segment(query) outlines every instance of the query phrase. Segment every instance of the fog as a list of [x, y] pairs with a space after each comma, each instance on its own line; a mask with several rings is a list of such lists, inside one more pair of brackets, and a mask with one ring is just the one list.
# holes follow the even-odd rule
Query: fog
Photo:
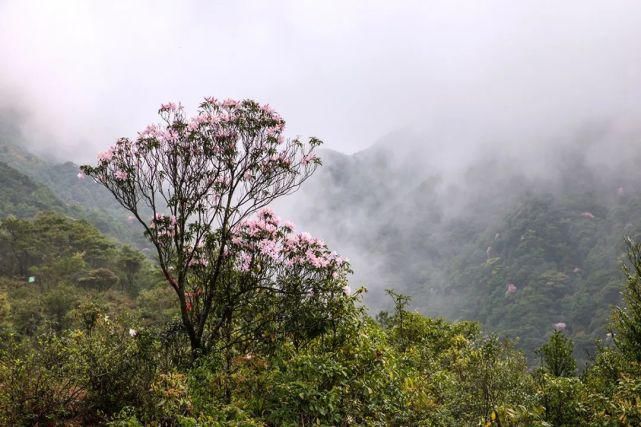
[[131, 135], [152, 120], [161, 101], [180, 101], [192, 110], [203, 96], [254, 98], [271, 104], [286, 118], [290, 134], [315, 135], [324, 140], [328, 148], [347, 153], [361, 151], [389, 133], [409, 127], [428, 135], [431, 141], [459, 153], [475, 152], [481, 142], [498, 141], [521, 150], [575, 128], [590, 120], [611, 120], [624, 127], [639, 121], [641, 91], [641, 3], [634, 1], [580, 1], [406, 1], [172, 2], [0, 1], [1, 108], [20, 112], [25, 140], [61, 159], [87, 160], [119, 136]]

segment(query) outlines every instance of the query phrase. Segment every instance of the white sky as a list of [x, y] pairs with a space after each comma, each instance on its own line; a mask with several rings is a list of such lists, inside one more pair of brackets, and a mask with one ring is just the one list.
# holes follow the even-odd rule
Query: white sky
[[203, 96], [250, 98], [269, 103], [287, 119], [289, 134], [315, 135], [325, 141], [327, 147], [350, 153], [365, 148], [389, 132], [407, 125], [465, 128], [470, 132], [529, 132], [542, 127], [573, 126], [583, 120], [602, 117], [638, 121], [641, 109], [641, 1], [591, 0], [421, 1], [192, 1], [52, 1], [0, 0], [0, 106], [20, 107], [30, 114], [23, 126], [29, 138], [78, 161], [86, 160], [120, 136], [131, 135], [153, 120], [160, 102], [180, 101], [192, 110]]

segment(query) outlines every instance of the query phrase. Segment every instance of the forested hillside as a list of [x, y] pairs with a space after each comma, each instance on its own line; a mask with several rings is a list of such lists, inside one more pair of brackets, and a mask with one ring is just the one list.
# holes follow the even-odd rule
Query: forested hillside
[[29, 217], [39, 212], [50, 210], [53, 211], [64, 212], [66, 208], [48, 187], [35, 182], [30, 178], [4, 163], [0, 162], [0, 214], [3, 218], [9, 215], [24, 217]]
[[148, 246], [143, 237], [137, 232], [126, 212], [114, 203], [109, 192], [79, 175], [79, 167], [71, 162], [58, 163], [54, 161], [47, 161], [24, 148], [25, 137], [16, 129], [8, 129], [5, 121], [0, 120], [0, 165], [2, 169], [0, 181], [0, 214], [4, 216], [11, 214], [21, 217], [26, 217], [45, 210], [63, 212], [76, 218], [86, 219], [103, 232], [119, 240], [136, 246], [142, 249]]
[[[584, 363], [593, 352], [595, 339], [605, 339], [610, 309], [620, 302], [619, 288], [625, 236], [638, 236], [641, 228], [638, 216], [641, 200], [638, 182], [641, 176], [634, 164], [640, 154], [631, 141], [626, 153], [603, 149], [608, 146], [597, 133], [582, 136], [584, 144], [563, 143], [549, 148], [540, 170], [528, 172], [537, 159], [512, 159], [495, 149], [462, 161], [457, 175], [444, 173], [436, 161], [429, 163], [429, 154], [403, 142], [418, 137], [401, 133], [394, 134], [369, 150], [349, 156], [333, 152], [324, 153], [325, 167], [308, 187], [283, 207], [305, 227], [324, 236], [341, 250], [352, 255], [356, 273], [354, 282], [365, 284], [370, 291], [365, 301], [376, 310], [384, 307], [383, 289], [396, 289], [413, 296], [413, 307], [426, 314], [480, 321], [483, 326], [504, 336], [518, 338], [519, 345], [534, 361], [534, 352], [556, 328], [563, 328], [576, 342], [576, 356]], [[599, 150], [608, 155], [589, 155]]]

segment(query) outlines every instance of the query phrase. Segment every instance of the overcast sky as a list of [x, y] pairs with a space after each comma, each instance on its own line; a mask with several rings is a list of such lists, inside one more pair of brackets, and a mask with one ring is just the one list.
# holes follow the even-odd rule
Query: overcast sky
[[175, 99], [192, 110], [203, 96], [253, 98], [272, 105], [287, 119], [289, 134], [315, 135], [325, 141], [327, 147], [350, 153], [365, 148], [389, 132], [407, 125], [452, 127], [480, 133], [504, 129], [526, 132], [543, 127], [569, 127], [597, 117], [638, 123], [641, 99], [641, 1], [592, 0], [420, 1], [229, 1], [225, 2], [107, 1], [0, 1], [0, 105], [29, 113], [23, 127], [29, 139], [60, 150], [62, 155], [81, 161], [113, 142], [116, 137], [133, 134], [153, 120], [159, 103]]

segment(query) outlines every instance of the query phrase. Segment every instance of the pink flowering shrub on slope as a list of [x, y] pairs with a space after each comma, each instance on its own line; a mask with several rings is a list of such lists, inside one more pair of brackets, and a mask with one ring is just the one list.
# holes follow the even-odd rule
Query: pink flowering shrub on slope
[[303, 335], [313, 330], [319, 331], [337, 319], [346, 298], [346, 277], [350, 270], [347, 262], [329, 250], [323, 242], [304, 233], [296, 234], [292, 224], [284, 223], [266, 206], [274, 200], [295, 191], [321, 164], [314, 151], [321, 142], [313, 137], [306, 142], [284, 138], [285, 121], [268, 106], [249, 100], [240, 101], [206, 98], [195, 116], [187, 117], [182, 106], [171, 103], [161, 106], [159, 114], [163, 122], [149, 126], [134, 139], [120, 138], [114, 146], [99, 154], [97, 166], [82, 166], [83, 172], [108, 189], [120, 204], [138, 220], [157, 251], [159, 265], [167, 281], [177, 294], [183, 324], [195, 356], [216, 347], [273, 339], [278, 334]]

